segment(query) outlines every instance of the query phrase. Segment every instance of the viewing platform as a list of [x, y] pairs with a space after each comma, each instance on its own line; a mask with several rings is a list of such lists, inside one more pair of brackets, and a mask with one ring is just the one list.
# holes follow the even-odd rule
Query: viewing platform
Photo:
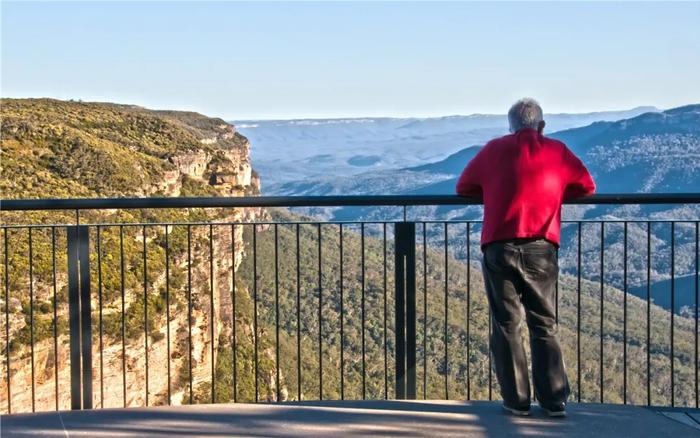
[[2, 438], [27, 437], [170, 437], [174, 436], [203, 437], [243, 436], [248, 437], [353, 437], [370, 436], [393, 437], [466, 437], [549, 436], [584, 437], [679, 437], [700, 436], [700, 410], [677, 408], [673, 409], [607, 404], [570, 404], [567, 418], [550, 418], [534, 405], [531, 417], [518, 417], [505, 413], [498, 402], [479, 401], [471, 402], [449, 401], [321, 401], [323, 402], [243, 404], [214, 404], [182, 406], [47, 412], [2, 417]]
[[[510, 436], [677, 437], [700, 436], [700, 310], [700, 220], [695, 216], [648, 218], [581, 217], [563, 220], [555, 308], [571, 389], [566, 418], [550, 418], [534, 404], [530, 418], [513, 416], [502, 409], [488, 345], [489, 313], [480, 272], [479, 236], [482, 225], [480, 217], [424, 218], [416, 207], [478, 205], [481, 201], [454, 196], [345, 196], [337, 197], [146, 198], [1, 200], [5, 221], [0, 227], [2, 281], [4, 349], [0, 358], [0, 437], [231, 437], [348, 437], [381, 436], [404, 437], [505, 437]], [[271, 209], [268, 217], [249, 218], [236, 209], [367, 206], [394, 209], [385, 219], [321, 220]], [[606, 194], [569, 202], [594, 206], [697, 206], [700, 193], [680, 194]]]

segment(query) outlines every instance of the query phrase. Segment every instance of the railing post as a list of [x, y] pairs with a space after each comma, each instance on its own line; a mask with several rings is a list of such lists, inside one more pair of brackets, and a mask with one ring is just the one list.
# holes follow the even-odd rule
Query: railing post
[[69, 312], [70, 361], [71, 404], [71, 410], [82, 409], [81, 396], [80, 336], [80, 298], [79, 281], [78, 258], [78, 230], [76, 226], [69, 226], [67, 230], [68, 286]]
[[395, 387], [397, 399], [416, 399], [416, 306], [415, 283], [415, 222], [397, 222], [395, 226], [395, 322], [396, 344], [396, 360]]
[[91, 317], [90, 271], [89, 258], [89, 231], [87, 226], [69, 226], [67, 230], [69, 320], [70, 354], [71, 397], [71, 410], [92, 409], [92, 358]]

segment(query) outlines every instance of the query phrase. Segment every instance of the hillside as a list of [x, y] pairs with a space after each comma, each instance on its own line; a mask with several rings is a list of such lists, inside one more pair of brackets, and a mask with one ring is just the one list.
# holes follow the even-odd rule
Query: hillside
[[0, 192], [3, 198], [15, 198], [121, 196], [175, 196], [202, 192], [236, 194], [244, 193], [246, 186], [251, 186], [251, 171], [248, 140], [221, 119], [213, 119], [194, 113], [167, 111], [153, 111], [134, 106], [98, 103], [69, 102], [46, 99], [2, 99], [2, 170], [0, 174]]
[[[322, 263], [318, 264], [318, 226], [312, 223], [300, 225], [300, 312], [302, 395], [308, 399], [319, 399], [319, 375], [323, 375], [323, 398], [340, 398], [340, 322], [341, 296], [344, 310], [344, 397], [352, 399], [362, 398], [362, 312], [363, 306], [360, 226], [346, 223], [343, 234], [342, 277], [340, 268], [339, 225], [322, 225], [320, 230]], [[445, 378], [449, 397], [455, 399], [488, 399], [488, 309], [477, 254], [472, 254], [471, 267], [451, 256], [458, 242], [450, 244], [447, 311], [445, 307], [445, 256], [437, 239], [428, 238], [424, 271], [423, 246], [418, 244], [416, 267], [417, 298], [418, 394], [422, 398], [424, 380], [427, 398], [445, 398]], [[575, 276], [562, 275], [559, 288], [559, 335], [562, 343], [574, 400], [580, 395], [583, 401], [598, 402], [600, 394], [600, 372], [604, 377], [605, 402], [621, 403], [623, 379], [623, 292], [607, 285], [601, 297], [600, 283], [583, 280], [581, 287], [581, 387], [577, 383], [577, 285]], [[387, 309], [386, 344], [388, 355], [388, 396], [392, 398], [394, 333], [393, 326], [393, 228], [387, 227], [387, 283], [384, 287], [382, 225], [366, 225], [364, 245], [365, 373], [367, 398], [384, 398], [384, 305]], [[279, 294], [279, 316], [282, 380], [293, 398], [297, 392], [296, 227], [291, 224], [278, 226]], [[629, 403], [646, 404], [646, 301], [628, 295], [627, 310], [627, 395]], [[651, 308], [650, 342], [652, 404], [670, 404], [670, 314], [652, 303]], [[275, 312], [274, 228], [257, 231], [256, 242], [259, 314], [267, 333], [274, 334]], [[674, 322], [675, 402], [680, 405], [694, 404], [693, 319], [676, 317]], [[249, 246], [239, 272], [244, 282], [252, 286], [253, 252]], [[273, 218], [285, 222], [301, 219], [282, 211], [272, 211]], [[322, 370], [319, 365], [319, 329], [322, 342]], [[601, 372], [599, 351], [601, 335], [604, 351]], [[603, 333], [600, 328], [601, 304], [604, 312]], [[499, 397], [493, 376], [493, 396]], [[222, 367], [223, 375], [230, 375], [230, 369]], [[441, 223], [427, 227], [442, 230]], [[448, 360], [445, 364], [445, 344], [448, 348]], [[469, 333], [467, 329], [467, 308], [469, 312]], [[319, 304], [322, 320], [319, 325]], [[322, 279], [319, 287], [319, 267]]]
[[678, 192], [687, 191], [689, 187], [700, 187], [700, 104], [681, 107], [657, 113], [644, 114], [634, 118], [615, 122], [599, 122], [586, 127], [556, 133], [551, 136], [563, 141], [587, 163], [594, 171], [599, 184], [606, 192]]
[[[259, 193], [259, 181], [250, 164], [248, 140], [224, 121], [189, 112], [155, 111], [133, 106], [104, 103], [67, 102], [47, 99], [3, 99], [1, 103], [2, 139], [0, 194], [3, 198], [51, 198], [74, 197], [253, 195]], [[139, 405], [167, 400], [166, 352], [170, 349], [172, 370], [171, 399], [176, 404], [188, 401], [190, 361], [187, 352], [190, 335], [187, 314], [187, 227], [169, 227], [169, 278], [165, 278], [165, 227], [126, 227], [102, 226], [99, 237], [101, 244], [98, 264], [97, 229], [91, 227], [93, 303], [93, 323], [95, 404], [107, 406]], [[8, 229], [9, 301], [2, 294], [0, 308], [9, 308], [12, 405], [15, 412], [31, 409], [30, 387], [35, 380], [37, 410], [69, 406], [68, 368], [54, 365], [68, 363], [66, 231], [60, 228], [34, 228], [30, 238], [28, 228]], [[211, 358], [207, 346], [218, 343], [218, 335], [212, 339], [207, 329], [216, 318], [216, 332], [224, 337], [231, 332], [231, 276], [243, 255], [242, 230], [212, 229], [212, 253], [222, 260], [216, 265], [213, 291], [209, 286], [209, 229], [192, 226], [190, 237], [192, 249], [192, 364], [193, 391], [211, 379]], [[119, 223], [163, 221], [181, 222], [209, 220], [228, 221], [252, 221], [265, 217], [259, 209], [218, 209], [206, 211], [179, 210], [149, 211], [136, 210], [81, 212], [81, 223]], [[2, 223], [75, 223], [75, 212], [2, 213]], [[5, 410], [8, 384], [4, 378], [0, 384], [0, 404]], [[166, 301], [170, 301], [170, 343], [166, 339]], [[150, 364], [150, 380], [145, 374], [146, 355]], [[244, 302], [247, 290], [239, 289], [239, 301]], [[54, 329], [58, 337], [57, 347], [52, 346]], [[53, 269], [52, 247], [55, 251], [56, 276]], [[249, 322], [242, 318], [237, 323], [246, 328]], [[33, 344], [35, 371], [30, 364]], [[3, 359], [1, 367], [5, 377], [7, 363]], [[54, 302], [58, 324], [53, 323]], [[29, 238], [34, 243], [30, 259]], [[30, 319], [34, 318], [34, 331], [30, 330]], [[104, 336], [98, 344], [100, 328]], [[123, 364], [127, 376], [122, 380]], [[149, 325], [144, 331], [144, 317]]]

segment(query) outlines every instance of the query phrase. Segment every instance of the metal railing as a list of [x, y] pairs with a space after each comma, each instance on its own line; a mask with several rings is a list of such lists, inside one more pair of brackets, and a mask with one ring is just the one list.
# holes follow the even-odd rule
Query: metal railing
[[[17, 223], [1, 225], [5, 308], [4, 393], [6, 412], [31, 409], [46, 409], [52, 394], [55, 410], [65, 407], [67, 385], [71, 409], [106, 407], [120, 388], [122, 406], [202, 402], [340, 398], [493, 398], [496, 392], [487, 341], [491, 328], [483, 294], [477, 293], [479, 220], [427, 220], [409, 218], [410, 207], [425, 205], [478, 205], [481, 201], [453, 196], [345, 196], [331, 197], [175, 198], [32, 200], [2, 200], [0, 206]], [[698, 217], [676, 219], [570, 220], [562, 222], [562, 275], [557, 285], [557, 321], [573, 337], [561, 340], [576, 365], [568, 370], [575, 400], [643, 404], [698, 405]], [[222, 215], [205, 219], [112, 221], [111, 210], [210, 209], [380, 206], [400, 208], [399, 220], [363, 221], [310, 221], [291, 218], [245, 222]], [[700, 204], [700, 193], [681, 194], [599, 195], [566, 203], [603, 205]], [[70, 210], [71, 223], [21, 223], [21, 213]], [[667, 309], [654, 304], [654, 290], [661, 279], [670, 280]], [[60, 349], [67, 338], [70, 374], [64, 377]], [[659, 257], [668, 276], [654, 266], [652, 247], [667, 250]], [[632, 267], [640, 296], [631, 299], [628, 278]], [[143, 383], [143, 396], [135, 396], [126, 379]], [[676, 301], [680, 295], [691, 308], [682, 315]], [[678, 290], [679, 268], [687, 282]], [[11, 385], [15, 379], [25, 383], [19, 390]], [[36, 373], [35, 356], [45, 368]]]

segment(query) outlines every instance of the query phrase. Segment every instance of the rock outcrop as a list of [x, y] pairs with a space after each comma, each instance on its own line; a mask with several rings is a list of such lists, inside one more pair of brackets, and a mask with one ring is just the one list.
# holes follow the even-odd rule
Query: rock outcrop
[[[63, 134], [70, 131], [81, 145], [96, 145], [85, 149], [83, 162], [67, 163], [62, 167], [46, 169], [52, 176], [51, 186], [81, 185], [87, 194], [94, 197], [106, 196], [252, 196], [260, 193], [260, 181], [250, 165], [250, 143], [229, 124], [193, 113], [157, 111], [111, 104], [88, 104], [41, 100], [10, 101], [7, 118], [3, 112], [3, 157], [28, 165], [25, 157], [61, 154], [61, 144], [73, 144]], [[93, 406], [98, 407], [142, 406], [167, 403], [169, 391], [171, 404], [189, 403], [189, 393], [212, 382], [220, 339], [229, 339], [233, 322], [232, 292], [233, 276], [245, 253], [243, 227], [217, 226], [209, 230], [207, 226], [191, 226], [191, 259], [171, 242], [170, 278], [166, 278], [162, 261], [151, 262], [150, 272], [154, 278], [147, 285], [149, 325], [146, 332], [142, 315], [136, 331], [127, 330], [127, 338], [121, 338], [121, 299], [107, 290], [100, 310], [97, 277], [93, 277]], [[52, 332], [38, 337], [32, 346], [28, 334], [28, 283], [19, 265], [10, 264], [11, 283], [10, 300], [6, 304], [4, 293], [0, 299], [0, 309], [10, 308], [10, 382], [12, 412], [22, 412], [70, 408], [70, 370], [66, 276], [61, 266], [56, 277], [58, 332], [55, 345]], [[36, 332], [53, 327], [52, 311], [53, 287], [51, 279], [38, 274], [33, 283]], [[126, 157], [120, 161], [138, 169], [127, 183], [118, 178], [118, 172], [92, 179], [83, 165], [85, 160], [111, 167], [90, 154], [99, 154], [102, 146], [116, 163], [115, 153]], [[259, 221], [265, 214], [260, 208], [244, 208], [199, 212], [195, 219], [229, 223]], [[124, 292], [124, 311], [130, 324], [132, 316], [144, 314], [143, 286], [127, 282]], [[164, 227], [148, 228], [147, 246], [149, 254], [163, 254]], [[0, 365], [0, 409], [8, 411], [7, 351]], [[144, 217], [132, 212], [131, 221], [173, 221], [194, 220], [185, 212], [179, 212], [176, 219], [154, 212]], [[84, 216], [82, 223], [116, 222], [124, 220], [120, 212], [110, 211]], [[115, 236], [106, 227], [103, 231], [103, 260], [119, 256], [114, 251]], [[141, 248], [144, 240], [137, 232], [124, 237], [127, 247]], [[172, 296], [169, 320], [162, 305], [167, 280]], [[1, 181], [4, 189], [14, 184], [11, 173], [3, 171]], [[65, 242], [59, 238], [59, 264], [65, 263]], [[141, 267], [127, 259], [127, 278]], [[242, 320], [237, 323], [243, 332], [253, 333], [248, 321]], [[16, 197], [24, 197], [33, 186], [24, 186], [15, 192]], [[183, 226], [168, 226], [171, 237], [183, 231]], [[111, 276], [117, 264], [103, 267], [105, 277]], [[184, 274], [190, 274], [191, 291], [181, 282]], [[35, 251], [35, 256], [50, 260], [50, 255]], [[128, 129], [121, 126], [121, 120], [128, 120]], [[100, 334], [100, 313], [105, 322]], [[61, 197], [49, 191], [48, 197]], [[34, 175], [46, 171], [37, 168]], [[94, 120], [104, 120], [104, 127]]]

